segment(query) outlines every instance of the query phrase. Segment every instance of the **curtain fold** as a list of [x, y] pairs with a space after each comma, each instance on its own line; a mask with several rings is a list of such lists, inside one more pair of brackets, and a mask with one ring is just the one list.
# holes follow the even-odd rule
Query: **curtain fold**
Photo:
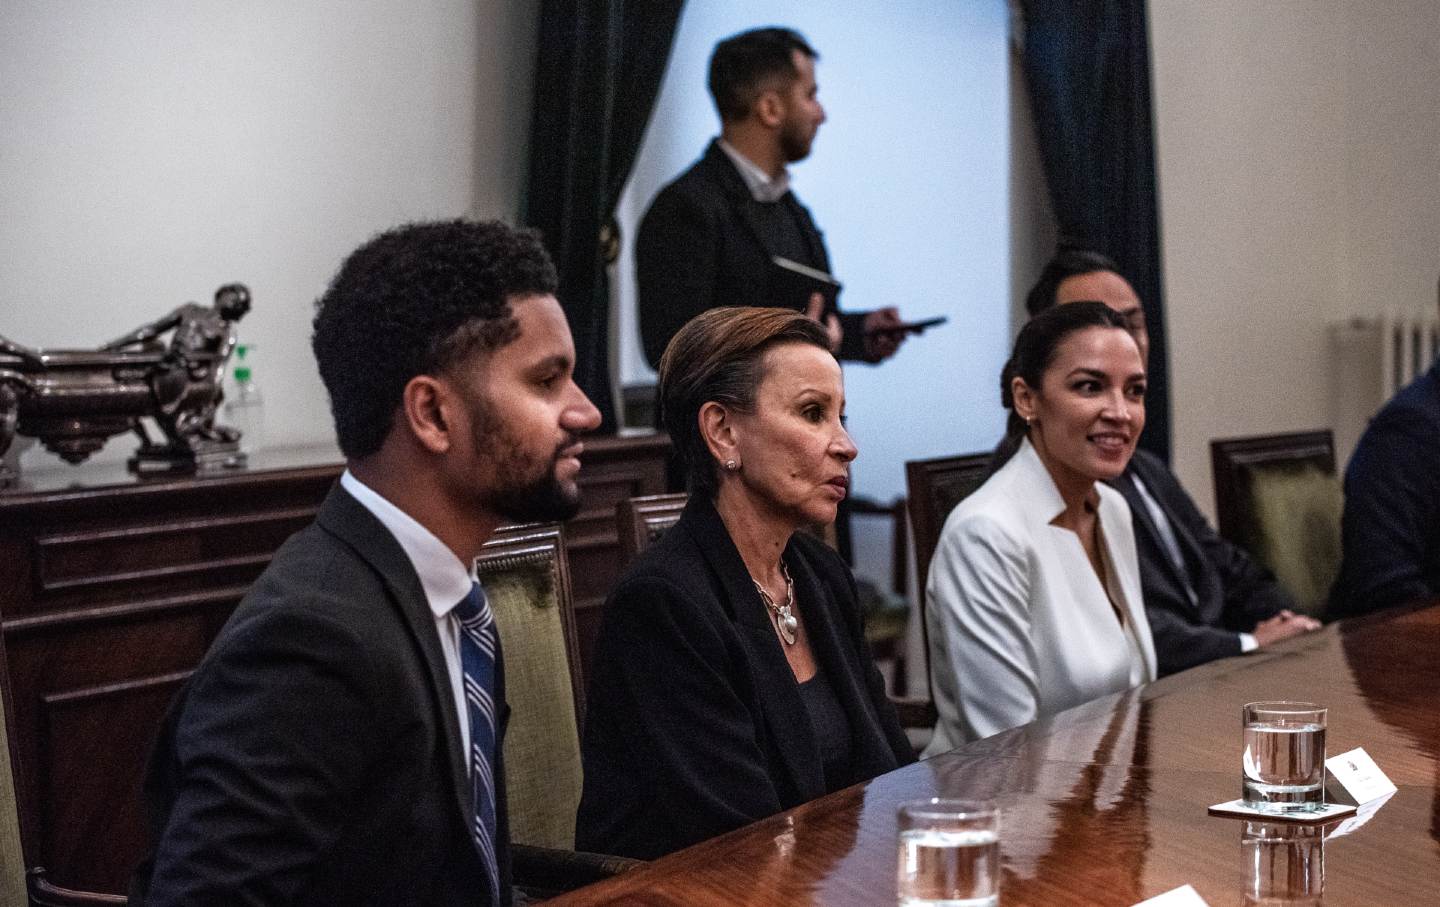
[[1060, 242], [1104, 253], [1115, 260], [1142, 300], [1151, 340], [1147, 402], [1147, 426], [1140, 444], [1169, 461], [1170, 449], [1170, 410], [1168, 390], [1168, 353], [1163, 300], [1157, 187], [1145, 0], [1022, 0], [1025, 21], [1024, 64], [1044, 169], [1058, 224]]
[[560, 276], [559, 299], [571, 325], [577, 352], [576, 381], [602, 412], [601, 432], [614, 432], [617, 424], [612, 388], [609, 348], [610, 300], [606, 266], [618, 252], [619, 238], [613, 215], [619, 195], [630, 174], [666, 68], [683, 0], [543, 0], [539, 16], [529, 174], [523, 221], [540, 230]]

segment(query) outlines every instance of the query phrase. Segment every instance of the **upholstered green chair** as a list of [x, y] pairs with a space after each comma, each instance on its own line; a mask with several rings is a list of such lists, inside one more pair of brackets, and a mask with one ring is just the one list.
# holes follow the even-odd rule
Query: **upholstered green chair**
[[501, 631], [508, 705], [512, 708], [504, 743], [507, 798], [515, 883], [533, 897], [551, 896], [605, 878], [638, 864], [625, 858], [573, 852], [574, 824], [582, 787], [580, 740], [584, 698], [582, 673], [575, 634], [568, 568], [561, 529], [553, 524], [504, 527], [488, 541], [475, 565]]
[[1321, 619], [1341, 558], [1340, 523], [1344, 494], [1336, 473], [1332, 432], [1327, 430], [1211, 441], [1211, 455], [1220, 535], [1240, 546], [1273, 571], [1281, 585], [1295, 598], [1297, 609]]

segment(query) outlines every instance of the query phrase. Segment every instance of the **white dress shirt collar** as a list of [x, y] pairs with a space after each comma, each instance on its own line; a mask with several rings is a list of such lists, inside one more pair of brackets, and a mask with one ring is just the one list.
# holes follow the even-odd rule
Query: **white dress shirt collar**
[[719, 138], [716, 143], [736, 167], [754, 200], [767, 203], [776, 202], [790, 190], [790, 177], [788, 169], [782, 169], [781, 173], [772, 179], [765, 171], [723, 139]]
[[469, 592], [474, 581], [472, 570], [462, 563], [454, 552], [419, 522], [359, 480], [347, 469], [341, 476], [340, 485], [378, 519], [391, 533], [404, 551], [418, 575], [429, 606], [437, 619], [447, 615]]

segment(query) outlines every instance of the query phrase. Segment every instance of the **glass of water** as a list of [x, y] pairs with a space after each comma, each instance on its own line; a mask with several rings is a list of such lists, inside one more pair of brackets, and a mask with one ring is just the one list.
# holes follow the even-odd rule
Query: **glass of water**
[[1308, 812], [1319, 809], [1324, 801], [1325, 748], [1327, 709], [1312, 703], [1281, 701], [1248, 703], [1243, 708], [1243, 727], [1244, 739], [1242, 795], [1246, 806], [1274, 813]]
[[897, 887], [900, 907], [995, 907], [999, 901], [1000, 880], [999, 837], [999, 813], [993, 802], [931, 798], [902, 804], [898, 817], [899, 837]]

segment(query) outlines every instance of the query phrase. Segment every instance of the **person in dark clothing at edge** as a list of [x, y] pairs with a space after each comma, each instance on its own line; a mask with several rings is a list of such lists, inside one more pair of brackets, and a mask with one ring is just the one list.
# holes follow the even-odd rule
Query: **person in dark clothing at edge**
[[1440, 364], [1438, 360], [1430, 369], [1397, 393], [1375, 416], [1360, 439], [1348, 465], [1344, 481], [1345, 502], [1342, 519], [1342, 563], [1330, 600], [1330, 613], [1338, 617], [1367, 613], [1393, 606], [1440, 600]]

